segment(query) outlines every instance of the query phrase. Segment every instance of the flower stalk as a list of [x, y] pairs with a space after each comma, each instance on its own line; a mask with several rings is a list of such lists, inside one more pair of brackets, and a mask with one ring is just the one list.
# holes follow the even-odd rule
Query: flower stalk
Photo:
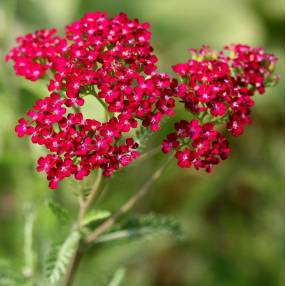
[[[82, 258], [84, 254], [84, 250], [90, 245], [96, 241], [99, 237], [105, 233], [125, 214], [132, 209], [137, 202], [148, 192], [155, 181], [157, 181], [164, 172], [171, 161], [173, 157], [169, 157], [153, 174], [138, 191], [127, 200], [112, 216], [104, 221], [101, 225], [96, 228], [96, 230], [80, 241], [63, 280], [62, 286], [71, 286], [77, 269]], [[95, 198], [99, 188], [102, 175], [98, 174], [92, 191], [88, 197], [86, 201], [80, 208], [80, 219], [82, 220], [85, 214], [91, 206]]]
[[85, 198], [81, 196], [80, 204], [79, 209], [79, 225], [81, 225], [82, 220], [84, 217], [89, 208], [95, 200], [98, 194], [102, 180], [102, 172], [99, 170], [95, 181], [91, 190], [86, 199]]

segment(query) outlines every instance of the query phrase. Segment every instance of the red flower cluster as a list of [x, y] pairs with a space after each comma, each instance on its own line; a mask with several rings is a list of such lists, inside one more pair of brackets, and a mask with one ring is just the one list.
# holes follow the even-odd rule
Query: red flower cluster
[[[175, 124], [176, 131], [168, 135], [162, 146], [164, 154], [175, 149], [179, 167], [205, 168], [209, 172], [221, 159], [225, 159], [230, 151], [227, 141], [223, 135], [214, 130], [216, 124], [226, 123], [227, 128], [236, 136], [242, 133], [244, 125], [250, 123], [250, 109], [254, 103], [251, 98], [255, 91], [263, 93], [264, 88], [276, 80], [272, 75], [276, 61], [274, 56], [267, 54], [261, 49], [240, 45], [229, 46], [220, 53], [211, 50], [207, 47], [197, 50], [191, 49], [192, 57], [187, 63], [175, 65], [173, 69], [179, 76], [179, 81], [167, 74], [158, 73], [156, 65], [157, 59], [150, 44], [149, 23], [140, 24], [138, 20], [131, 20], [123, 13], [113, 18], [108, 18], [104, 12], [88, 13], [81, 19], [66, 27], [66, 38], [55, 36], [56, 29], [38, 31], [17, 39], [19, 45], [6, 56], [6, 60], [13, 60], [16, 74], [33, 81], [48, 75], [50, 96], [38, 101], [27, 114], [29, 119], [21, 118], [16, 128], [19, 137], [30, 136], [33, 143], [45, 146], [51, 153], [38, 160], [38, 171], [46, 172], [51, 188], [57, 188], [59, 181], [72, 175], [79, 180], [88, 175], [92, 170], [102, 168], [104, 176], [109, 176], [116, 170], [131, 163], [139, 155], [138, 144], [128, 132], [140, 126], [157, 131], [164, 116], [173, 116], [176, 103], [182, 102], [195, 119], [189, 122], [183, 120]], [[94, 96], [103, 105], [110, 119], [106, 122], [100, 122], [94, 119], [84, 119], [79, 107], [85, 105], [84, 96]]]
[[[148, 23], [141, 24], [136, 20], [130, 21], [125, 14], [120, 14], [114, 18], [108, 19], [106, 14], [98, 12], [87, 14], [79, 21], [73, 23], [67, 27], [66, 37], [72, 43], [67, 49], [65, 56], [54, 60], [52, 68], [55, 72], [55, 79], [50, 80], [49, 91], [65, 89], [67, 97], [71, 99], [78, 98], [80, 93], [94, 93], [107, 104], [108, 112], [120, 114], [123, 118], [137, 118], [143, 121], [144, 126], [150, 126], [152, 131], [157, 131], [163, 114], [172, 115], [172, 110], [174, 106], [174, 99], [170, 98], [172, 94], [170, 87], [170, 79], [168, 75], [155, 73], [157, 58], [152, 54], [153, 50], [149, 41], [151, 36]], [[154, 112], [154, 105], [158, 107]]]
[[259, 48], [253, 48], [246, 45], [236, 44], [238, 45], [231, 45], [226, 47], [225, 50], [232, 53], [230, 56], [226, 57], [222, 54], [221, 55], [222, 59], [226, 59], [227, 61], [235, 72], [235, 77], [239, 85], [245, 87], [252, 88], [253, 92], [257, 90], [261, 95], [265, 92], [265, 88], [269, 85], [269, 83], [278, 79], [277, 76], [272, 77], [272, 73], [277, 62], [277, 58], [271, 54], [266, 54], [263, 49]]
[[19, 137], [26, 135], [30, 135], [31, 139], [34, 144], [44, 145], [53, 155], [49, 154], [45, 158], [41, 157], [38, 162], [38, 166], [37, 171], [46, 171], [51, 188], [56, 188], [59, 181], [74, 174], [76, 179], [81, 180], [90, 173], [91, 170], [102, 168], [105, 176], [109, 176], [121, 166], [126, 166], [140, 154], [136, 151], [137, 145], [132, 138], [127, 138], [123, 144], [119, 144], [118, 140], [120, 139], [123, 132], [128, 132], [131, 127], [130, 125], [137, 122], [131, 120], [127, 122], [121, 119], [113, 118], [104, 124], [92, 119], [84, 119], [82, 113], [70, 113], [65, 116], [68, 99], [62, 99], [58, 93], [52, 93], [50, 97], [37, 101], [35, 105], [28, 113], [30, 120], [21, 118], [16, 128]]
[[208, 172], [211, 171], [213, 166], [219, 163], [220, 159], [225, 160], [230, 151], [229, 144], [225, 137], [218, 132], [214, 130], [214, 125], [211, 123], [206, 123], [201, 125], [197, 119], [194, 119], [190, 122], [183, 120], [175, 124], [176, 132], [169, 134], [162, 144], [162, 149], [164, 153], [168, 153], [172, 150], [176, 150], [175, 156], [178, 161], [178, 165], [183, 168], [189, 168], [192, 164], [196, 169], [203, 168]]
[[[153, 131], [157, 131], [163, 115], [172, 115], [175, 101], [172, 97], [171, 82], [169, 75], [156, 73], [156, 64], [157, 58], [152, 54], [153, 50], [149, 42], [151, 34], [149, 30], [149, 24], [141, 24], [136, 20], [129, 20], [125, 14], [121, 14], [109, 20], [106, 14], [98, 12], [87, 14], [79, 21], [73, 23], [66, 28], [66, 39], [54, 36], [55, 30], [42, 30], [18, 39], [19, 46], [13, 49], [5, 59], [15, 61], [14, 69], [17, 75], [21, 75], [31, 80], [36, 80], [43, 76], [49, 68], [52, 73], [52, 77], [49, 82], [48, 89], [52, 94], [42, 100], [38, 100], [36, 104], [28, 113], [31, 120], [21, 118], [16, 128], [19, 136], [30, 135], [33, 143], [43, 145], [53, 154], [39, 160], [38, 171], [46, 171], [51, 188], [56, 188], [59, 180], [72, 175], [77, 179], [81, 179], [95, 169], [102, 168], [104, 176], [109, 176], [120, 167], [127, 165], [140, 154], [135, 150], [138, 146], [132, 138], [124, 138], [123, 134], [138, 126], [138, 120], [145, 127], [149, 127]], [[93, 119], [84, 119], [81, 113], [68, 113], [68, 107], [78, 108], [84, 104], [83, 96], [90, 95], [96, 97], [108, 110], [111, 118], [108, 122], [100, 123]]]
[[50, 30], [46, 29], [18, 37], [17, 40], [18, 46], [12, 49], [6, 57], [6, 61], [13, 60], [14, 62], [14, 69], [17, 75], [23, 76], [27, 79], [34, 81], [45, 75], [45, 72], [49, 69], [54, 58], [59, 57], [65, 52], [67, 41], [53, 34], [57, 33], [55, 28]]
[[[199, 50], [192, 49], [193, 57], [187, 63], [175, 65], [173, 69], [181, 78], [183, 82], [177, 86], [175, 95], [182, 99], [187, 110], [199, 117], [206, 117], [219, 123], [226, 122], [228, 128], [234, 136], [238, 136], [242, 134], [244, 125], [251, 123], [249, 116], [251, 107], [254, 106], [254, 101], [250, 98], [254, 95], [255, 91], [264, 92], [264, 87], [278, 79], [272, 76], [273, 69], [277, 60], [273, 55], [265, 54], [262, 49], [252, 48], [248, 46], [238, 45], [231, 45], [219, 53], [206, 47]], [[225, 52], [229, 50], [232, 52], [228, 57]]]
[[[254, 104], [252, 97], [256, 91], [263, 94], [265, 87], [277, 81], [277, 76], [272, 76], [273, 71], [277, 60], [273, 55], [267, 54], [261, 49], [242, 45], [232, 45], [227, 47], [221, 52], [214, 51], [205, 46], [199, 50], [195, 49], [191, 49], [192, 57], [187, 63], [174, 65], [173, 69], [180, 77], [181, 83], [176, 85], [174, 96], [178, 97], [184, 104], [185, 108], [195, 116], [198, 120], [194, 120], [190, 123], [183, 121], [174, 125], [178, 132], [169, 134], [163, 143], [162, 148], [163, 152], [168, 152], [172, 149], [180, 150], [175, 154], [178, 161], [178, 165], [182, 167], [189, 167], [192, 163], [195, 168], [202, 167], [209, 171], [211, 170], [211, 166], [218, 163], [218, 154], [223, 160], [230, 151], [227, 141], [224, 137], [217, 132], [213, 132], [213, 127], [217, 124], [222, 125], [224, 123], [233, 136], [238, 136], [242, 134], [244, 125], [251, 123], [250, 114], [251, 108]], [[192, 146], [196, 150], [192, 151], [187, 147], [184, 152], [179, 149], [187, 144]], [[193, 139], [187, 143], [177, 139], [186, 137]], [[205, 153], [199, 153], [196, 149], [199, 145]], [[207, 128], [207, 132], [200, 132], [201, 128], [203, 130]], [[190, 135], [185, 130], [192, 130]], [[209, 134], [217, 134], [214, 138]]]

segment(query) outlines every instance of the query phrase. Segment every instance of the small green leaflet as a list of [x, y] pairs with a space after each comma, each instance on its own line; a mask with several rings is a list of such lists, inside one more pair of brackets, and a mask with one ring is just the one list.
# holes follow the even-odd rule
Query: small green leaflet
[[70, 220], [70, 216], [67, 210], [55, 201], [50, 200], [47, 202], [48, 206], [54, 215], [62, 222], [66, 222]]
[[91, 211], [87, 213], [85, 217], [84, 217], [82, 222], [82, 226], [85, 226], [93, 222], [104, 219], [110, 216], [112, 214], [108, 211], [104, 210], [91, 210]]

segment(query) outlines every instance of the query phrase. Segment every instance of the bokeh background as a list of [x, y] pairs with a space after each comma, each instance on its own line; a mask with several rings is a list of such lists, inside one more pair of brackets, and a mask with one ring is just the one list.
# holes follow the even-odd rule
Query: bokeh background
[[[269, 52], [276, 54], [279, 59], [277, 71], [283, 76], [279, 84], [262, 96], [258, 95], [253, 113], [254, 124], [246, 128], [244, 135], [231, 141], [233, 151], [230, 158], [217, 167], [212, 174], [180, 169], [173, 164], [153, 187], [151, 192], [139, 203], [133, 213], [145, 213], [152, 211], [161, 214], [172, 214], [180, 223], [185, 233], [184, 239], [180, 241], [161, 238], [152, 240], [114, 243], [90, 252], [82, 263], [74, 285], [90, 286], [103, 284], [104, 277], [122, 264], [126, 269], [126, 276], [121, 285], [134, 286], [205, 286], [210, 285], [231, 286], [274, 286], [283, 284], [284, 254], [284, 37], [284, 4], [282, 0], [175, 0], [59, 0], [0, 0], [0, 202], [0, 262], [5, 264], [8, 259], [14, 269], [24, 270], [23, 236], [27, 212], [33, 211], [36, 217], [34, 229], [34, 247], [40, 255], [37, 262], [40, 270], [41, 262], [50, 241], [56, 239], [62, 228], [47, 207], [46, 200], [53, 198], [76, 214], [76, 200], [66, 183], [56, 193], [49, 190], [43, 175], [35, 173], [35, 164], [39, 151], [26, 140], [19, 140], [14, 133], [14, 127], [18, 118], [23, 115], [39, 94], [46, 95], [45, 87], [15, 77], [11, 67], [4, 63], [3, 56], [14, 43], [15, 36], [41, 28], [57, 27], [61, 31], [64, 25], [80, 17], [87, 11], [105, 10], [113, 15], [125, 11], [130, 17], [151, 22], [153, 35], [152, 42], [158, 56], [161, 70], [169, 73], [171, 64], [185, 61], [188, 57], [187, 48], [208, 44], [219, 49], [226, 44], [239, 42], [263, 47]], [[117, 175], [112, 181], [110, 189], [102, 201], [103, 207], [112, 210], [122, 203], [150, 176], [164, 156], [158, 155]], [[152, 138], [151, 145], [155, 146], [172, 125], [171, 119], [159, 134]], [[45, 285], [37, 281], [35, 285]]]

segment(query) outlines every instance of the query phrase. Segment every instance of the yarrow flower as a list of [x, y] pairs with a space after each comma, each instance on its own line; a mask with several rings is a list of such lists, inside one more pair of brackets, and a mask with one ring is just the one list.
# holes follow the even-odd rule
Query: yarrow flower
[[6, 57], [6, 61], [13, 60], [14, 62], [14, 68], [16, 75], [23, 76], [27, 79], [35, 81], [44, 76], [46, 72], [51, 66], [54, 59], [61, 56], [65, 51], [67, 45], [67, 41], [55, 35], [57, 29], [44, 29], [17, 38], [18, 47], [12, 49]]
[[198, 169], [202, 168], [209, 172], [211, 172], [213, 166], [217, 164], [222, 160], [226, 159], [230, 151], [229, 144], [225, 137], [217, 131], [214, 130], [214, 125], [211, 123], [206, 123], [201, 125], [197, 119], [190, 120], [190, 122], [183, 120], [175, 124], [176, 132], [169, 134], [162, 144], [162, 149], [164, 153], [168, 153], [173, 150], [176, 150], [175, 156], [178, 162], [178, 166], [182, 168], [188, 168], [192, 166]]
[[273, 73], [277, 60], [273, 55], [267, 54], [261, 49], [238, 44], [225, 47], [225, 49], [219, 52], [212, 50], [208, 47], [204, 46], [200, 49], [191, 49], [192, 57], [187, 63], [179, 64], [173, 66], [173, 70], [179, 77], [174, 90], [174, 97], [177, 97], [184, 105], [186, 110], [188, 111], [196, 118], [189, 122], [183, 120], [175, 124], [176, 132], [169, 134], [162, 144], [162, 152], [167, 153], [175, 149], [179, 167], [189, 167], [193, 165], [196, 169], [205, 168], [209, 173], [214, 165], [218, 164], [219, 159], [225, 159], [230, 151], [229, 144], [226, 138], [221, 134], [213, 129], [219, 124], [220, 130], [224, 125], [234, 137], [243, 134], [244, 126], [251, 123], [250, 113], [254, 103], [252, 97], [257, 90], [260, 94], [264, 93], [266, 87], [276, 83], [279, 78]]
[[[245, 125], [251, 123], [250, 112], [254, 102], [252, 98], [255, 92], [264, 93], [265, 88], [276, 82], [278, 78], [272, 74], [277, 60], [273, 55], [267, 54], [261, 49], [242, 45], [230, 45], [219, 53], [205, 46], [199, 50], [191, 49], [191, 59], [186, 63], [172, 66], [177, 78], [157, 71], [157, 58], [150, 43], [151, 35], [149, 24], [130, 19], [122, 13], [110, 19], [105, 12], [86, 13], [83, 18], [67, 26], [65, 37], [58, 36], [55, 29], [39, 31], [17, 38], [18, 46], [12, 49], [6, 57], [7, 61], [13, 60], [15, 73], [32, 81], [47, 79], [50, 95], [37, 101], [27, 114], [27, 118], [20, 118], [16, 130], [19, 137], [30, 136], [33, 143], [44, 146], [50, 153], [38, 159], [37, 171], [46, 173], [50, 188], [57, 189], [59, 181], [71, 176], [80, 181], [94, 170], [102, 168], [104, 176], [111, 176], [116, 170], [128, 165], [139, 156], [139, 144], [131, 131], [140, 127], [155, 132], [159, 130], [163, 119], [174, 115], [176, 106], [183, 103], [187, 112], [194, 118], [190, 121], [182, 120], [175, 124], [173, 133], [169, 134], [162, 143], [162, 152], [167, 153], [173, 151], [180, 167], [185, 168], [192, 167], [210, 172], [213, 166], [226, 159], [230, 151], [229, 144], [224, 135], [216, 130], [217, 125], [224, 126], [235, 136], [241, 135]], [[107, 114], [107, 122], [101, 122], [93, 118], [84, 118], [79, 108], [84, 105], [86, 96], [94, 96], [103, 106]]]

